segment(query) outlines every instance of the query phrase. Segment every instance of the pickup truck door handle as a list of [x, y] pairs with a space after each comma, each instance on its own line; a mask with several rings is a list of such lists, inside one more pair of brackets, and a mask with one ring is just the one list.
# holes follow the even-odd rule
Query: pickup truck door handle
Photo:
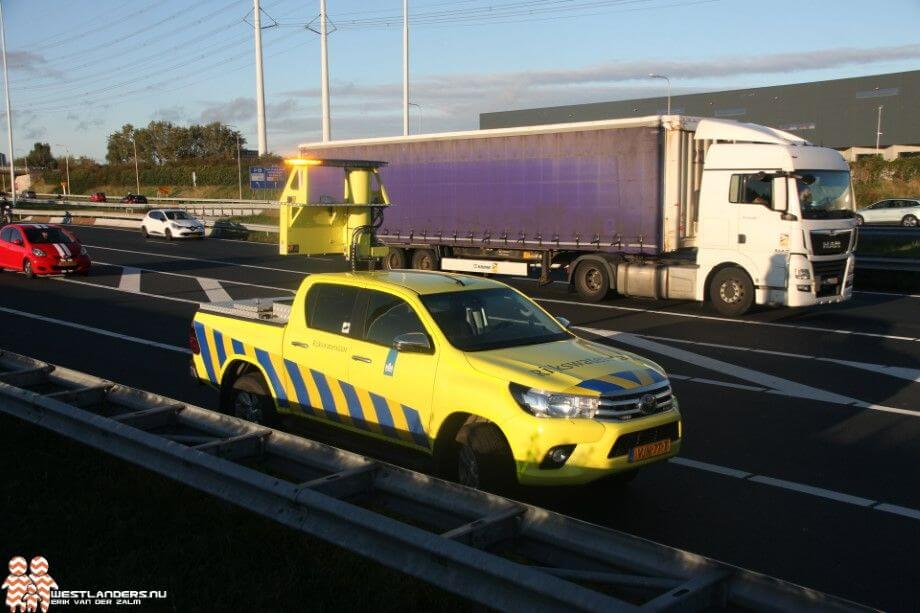
[[297, 341], [291, 341], [291, 345], [297, 347], [306, 349], [310, 348], [310, 347], [309, 343]]
[[372, 363], [371, 359], [367, 357], [358, 355], [353, 355], [351, 356], [353, 360], [365, 363]]

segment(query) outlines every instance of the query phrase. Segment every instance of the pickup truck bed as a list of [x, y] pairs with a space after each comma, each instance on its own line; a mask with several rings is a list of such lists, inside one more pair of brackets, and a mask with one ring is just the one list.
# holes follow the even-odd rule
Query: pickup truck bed
[[283, 299], [252, 299], [233, 301], [214, 302], [201, 305], [200, 310], [221, 315], [282, 325], [286, 324], [289, 318], [294, 297]]

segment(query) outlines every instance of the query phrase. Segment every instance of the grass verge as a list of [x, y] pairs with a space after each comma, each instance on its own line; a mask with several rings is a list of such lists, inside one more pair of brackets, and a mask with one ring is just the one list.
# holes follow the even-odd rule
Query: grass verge
[[62, 589], [166, 589], [170, 599], [154, 608], [177, 611], [271, 610], [324, 611], [331, 609], [389, 611], [422, 610], [454, 611], [471, 610], [471, 604], [432, 586], [197, 491], [10, 416], [0, 415], [0, 446], [6, 469], [1, 486], [0, 525], [4, 527], [0, 556], [47, 557], [52, 575]]

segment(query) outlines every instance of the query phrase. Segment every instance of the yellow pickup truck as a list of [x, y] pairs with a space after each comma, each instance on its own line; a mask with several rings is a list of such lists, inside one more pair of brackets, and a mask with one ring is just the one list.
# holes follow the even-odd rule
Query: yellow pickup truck
[[613, 474], [627, 481], [640, 467], [677, 455], [683, 437], [678, 402], [661, 367], [637, 355], [578, 337], [526, 296], [501, 282], [473, 276], [421, 271], [387, 271], [383, 272], [318, 274], [307, 277], [292, 300], [255, 300], [203, 305], [194, 317], [190, 339], [195, 377], [220, 389], [222, 411], [265, 425], [276, 425], [280, 413], [315, 420], [430, 454], [440, 474], [470, 486], [499, 490], [516, 483], [531, 485], [583, 484]]

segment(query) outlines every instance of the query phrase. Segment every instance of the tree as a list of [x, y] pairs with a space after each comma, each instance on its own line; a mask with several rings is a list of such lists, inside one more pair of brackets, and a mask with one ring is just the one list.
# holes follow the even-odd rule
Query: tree
[[168, 121], [151, 121], [146, 128], [136, 128], [129, 124], [122, 126], [121, 130], [108, 136], [107, 144], [108, 150], [106, 158], [111, 164], [124, 164], [133, 163], [135, 143], [137, 148], [137, 157], [140, 162], [157, 165], [192, 159], [235, 159], [238, 139], [241, 147], [245, 141], [236, 130], [217, 122], [204, 125], [178, 126]]
[[38, 168], [57, 169], [57, 161], [51, 153], [50, 145], [47, 143], [35, 142], [32, 150], [27, 155], [25, 160], [28, 166]]

